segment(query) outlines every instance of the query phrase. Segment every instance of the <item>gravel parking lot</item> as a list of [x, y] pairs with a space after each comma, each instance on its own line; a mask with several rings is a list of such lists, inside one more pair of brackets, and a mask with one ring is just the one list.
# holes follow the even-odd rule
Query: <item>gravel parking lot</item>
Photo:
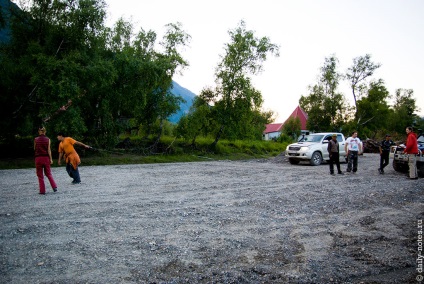
[[64, 167], [53, 168], [53, 174], [59, 187], [57, 194], [50, 190], [44, 196], [39, 195], [35, 169], [7, 170], [0, 171], [1, 204], [0, 209], [0, 283], [418, 283], [424, 272], [419, 272], [419, 225], [424, 218], [424, 179], [410, 180], [388, 166], [384, 175], [378, 174], [379, 155], [365, 154], [359, 158], [359, 169], [357, 173], [331, 176], [327, 164], [315, 167], [305, 164], [291, 165], [281, 156], [265, 160], [233, 161], [204, 161], [206, 162], [80, 167], [82, 184], [72, 185]]

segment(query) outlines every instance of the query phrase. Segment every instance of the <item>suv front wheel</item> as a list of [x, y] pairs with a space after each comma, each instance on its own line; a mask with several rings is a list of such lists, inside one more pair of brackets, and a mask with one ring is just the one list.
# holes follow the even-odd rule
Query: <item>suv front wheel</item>
[[310, 163], [311, 165], [316, 166], [320, 165], [322, 162], [322, 156], [320, 152], [314, 152], [311, 158]]
[[395, 171], [400, 172], [404, 172], [404, 173], [408, 172], [409, 168], [408, 170], [408, 164], [405, 163], [401, 163], [395, 160], [394, 159], [392, 164]]

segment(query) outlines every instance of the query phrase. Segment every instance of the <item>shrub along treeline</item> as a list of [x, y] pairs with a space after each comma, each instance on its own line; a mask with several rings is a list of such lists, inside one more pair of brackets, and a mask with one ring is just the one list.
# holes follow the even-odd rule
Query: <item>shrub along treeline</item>
[[[214, 149], [211, 149], [211, 145], [214, 140], [213, 137], [197, 139], [195, 144], [187, 143], [186, 140], [169, 136], [162, 136], [159, 141], [154, 137], [145, 138], [134, 136], [132, 137], [121, 138], [121, 142], [113, 149], [102, 149], [98, 148], [90, 149], [76, 148], [82, 159], [82, 166], [93, 165], [136, 164], [154, 163], [185, 162], [216, 160], [237, 160], [257, 158], [267, 158], [275, 156], [281, 153], [285, 150], [287, 143], [282, 143], [271, 141], [253, 141], [237, 140], [233, 141], [221, 140], [217, 143]], [[21, 143], [15, 147], [23, 147], [18, 151], [18, 155], [7, 154], [4, 150], [4, 145], [0, 145], [3, 152], [0, 161], [0, 169], [32, 168], [34, 164], [32, 142], [32, 138], [20, 139]], [[52, 138], [52, 153], [54, 162], [53, 166], [57, 166], [57, 144]]]

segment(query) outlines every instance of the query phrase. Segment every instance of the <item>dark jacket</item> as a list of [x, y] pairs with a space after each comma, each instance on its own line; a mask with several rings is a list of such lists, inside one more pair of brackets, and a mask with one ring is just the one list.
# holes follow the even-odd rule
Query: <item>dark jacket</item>
[[327, 151], [331, 154], [332, 153], [339, 153], [339, 145], [338, 141], [335, 141], [331, 139], [331, 141], [330, 139], [327, 147]]
[[382, 140], [381, 144], [380, 142], [380, 147], [381, 151], [386, 152], [390, 152], [391, 145], [392, 146], [396, 144], [391, 140]]

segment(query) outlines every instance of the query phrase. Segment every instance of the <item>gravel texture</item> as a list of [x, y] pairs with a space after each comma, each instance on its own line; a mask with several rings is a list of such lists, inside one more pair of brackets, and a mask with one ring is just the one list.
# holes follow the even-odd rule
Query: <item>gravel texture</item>
[[424, 179], [410, 180], [388, 166], [384, 175], [378, 174], [379, 156], [375, 154], [365, 154], [359, 158], [358, 173], [330, 176], [327, 163], [316, 167], [306, 164], [290, 165], [282, 155], [272, 159], [241, 161], [209, 161], [193, 163], [182, 163], [80, 167], [82, 184], [72, 185], [64, 167], [53, 167], [53, 174], [58, 185], [58, 192], [54, 194], [50, 187], [46, 195], [39, 195], [35, 169], [0, 170], [0, 283], [420, 283], [417, 279], [424, 274], [418, 271], [418, 224], [424, 217]]

